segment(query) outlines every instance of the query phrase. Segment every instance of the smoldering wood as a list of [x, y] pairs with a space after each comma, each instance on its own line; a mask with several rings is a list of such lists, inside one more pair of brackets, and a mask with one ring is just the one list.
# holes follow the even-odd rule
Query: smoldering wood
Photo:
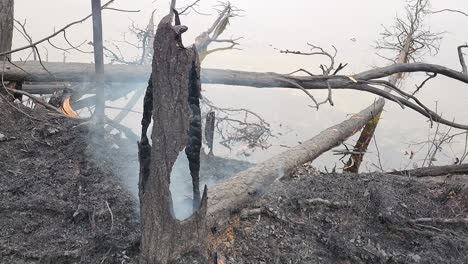
[[385, 102], [379, 99], [375, 104], [368, 107], [360, 112], [353, 115], [348, 119], [334, 126], [328, 128], [317, 135], [301, 144], [275, 156], [264, 162], [258, 164], [226, 180], [219, 183], [211, 188], [209, 193], [208, 210], [209, 220], [212, 225], [222, 224], [227, 219], [232, 211], [236, 211], [251, 199], [255, 197], [259, 194], [275, 181], [290, 174], [296, 167], [310, 161], [312, 161], [323, 153], [339, 145], [357, 132], [376, 115], [375, 109], [378, 109]]
[[[140, 205], [142, 237], [141, 246], [140, 263], [172, 263], [179, 257], [190, 252], [195, 252], [207, 259], [207, 226], [205, 222], [205, 218], [207, 207], [207, 188], [205, 187], [201, 200], [192, 216], [182, 221], [175, 219], [173, 211], [171, 195], [169, 187], [171, 170], [178, 156], [185, 149], [191, 164], [197, 156], [199, 161], [199, 149], [201, 132], [199, 110], [199, 101], [200, 87], [199, 74], [200, 68], [196, 50], [190, 48], [186, 49], [177, 47], [175, 42], [176, 34], [171, 24], [171, 16], [167, 15], [159, 24], [155, 35], [153, 69], [144, 101], [144, 112], [142, 122], [142, 137], [139, 143], [140, 177]], [[154, 120], [152, 134], [152, 146], [149, 145], [146, 133], [151, 120]], [[191, 176], [198, 175], [199, 162], [198, 166], [190, 166]]]
[[457, 175], [461, 175], [468, 174], [468, 164], [461, 164], [459, 165], [455, 165], [437, 166], [427, 167], [409, 170], [397, 171], [390, 172], [387, 174], [398, 175], [408, 176], [415, 177], [425, 177], [442, 176]]

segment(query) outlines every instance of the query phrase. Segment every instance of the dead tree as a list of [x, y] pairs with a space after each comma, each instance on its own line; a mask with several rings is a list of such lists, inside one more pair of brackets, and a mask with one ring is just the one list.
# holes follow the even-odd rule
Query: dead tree
[[[0, 0], [0, 52], [7, 52], [11, 50], [12, 45], [14, 22], [14, 0]], [[0, 85], [0, 97], [7, 102], [17, 99], [22, 100], [22, 94], [14, 94], [9, 92], [9, 90], [22, 90], [22, 81], [17, 81], [9, 83], [5, 83], [3, 79]], [[11, 58], [11, 54], [4, 55], [0, 55], [1, 62], [4, 63]], [[5, 93], [6, 97], [3, 96]]]
[[[422, 72], [441, 75], [468, 84], [468, 76], [462, 72], [439, 65], [427, 63], [407, 63], [375, 68], [351, 75], [330, 75], [294, 76], [287, 74], [238, 71], [234, 70], [206, 69], [201, 70], [201, 83], [247, 86], [261, 88], [289, 88], [305, 90], [313, 90], [348, 89], [369, 92], [394, 102], [403, 108], [407, 107], [426, 117], [432, 122], [436, 122], [457, 128], [467, 130], [468, 126], [448, 120], [428, 108], [415, 96], [398, 88], [387, 81], [378, 80], [396, 74]], [[19, 69], [13, 64], [7, 63], [7, 67], [2, 72], [5, 80], [24, 81], [63, 81], [88, 82], [95, 80], [94, 65], [82, 63], [43, 63], [47, 68], [49, 72], [45, 72], [39, 63], [27, 62]], [[151, 71], [148, 66], [107, 65], [105, 76], [106, 82], [125, 82], [138, 81], [147, 78]], [[389, 88], [396, 93], [394, 95], [378, 87]], [[49, 73], [53, 73], [53, 77]]]
[[[10, 51], [12, 46], [13, 31], [14, 25], [14, 0], [0, 0], [0, 52]], [[0, 59], [3, 61], [5, 56], [0, 55]]]
[[[397, 52], [396, 59], [388, 59], [398, 64], [403, 64], [415, 61], [419, 55], [424, 52], [437, 52], [438, 48], [437, 43], [440, 38], [438, 34], [432, 33], [424, 28], [423, 21], [424, 14], [427, 13], [429, 2], [428, 0], [417, 0], [409, 3], [406, 10], [406, 19], [397, 18], [396, 24], [393, 30], [385, 28], [383, 35], [383, 39], [377, 45], [378, 50], [388, 50]], [[357, 173], [359, 169], [370, 142], [373, 138], [381, 116], [385, 103], [384, 99], [380, 97], [378, 105], [374, 111], [374, 117], [364, 128], [344, 169], [345, 171]], [[398, 86], [398, 82], [403, 78], [403, 74], [396, 73], [389, 77], [389, 83], [393, 86]], [[384, 89], [389, 93], [392, 89], [390, 88]]]
[[[201, 121], [199, 104], [200, 92], [200, 68], [196, 47], [186, 48], [182, 46], [181, 35], [188, 27], [171, 23], [171, 14], [162, 19], [157, 28], [154, 45], [153, 69], [144, 102], [144, 111], [142, 123], [142, 137], [139, 144], [140, 178], [139, 187], [140, 191], [141, 223], [142, 237], [140, 263], [171, 263], [187, 253], [195, 253], [207, 262], [207, 227], [205, 221], [205, 216], [207, 208], [207, 190], [206, 186], [200, 200], [198, 177], [200, 161], [201, 131]], [[178, 156], [184, 149], [188, 159], [193, 182], [194, 204], [194, 214], [189, 218], [182, 221], [175, 219], [172, 206], [171, 194], [169, 188], [171, 170]], [[150, 147], [146, 133], [151, 119], [154, 120], [152, 135], [152, 145]]]
[[102, 24], [101, 9], [101, 0], [91, 0], [92, 2], [93, 31], [94, 55], [95, 62], [96, 82], [96, 106], [94, 115], [98, 123], [102, 123], [105, 115], [104, 111], [105, 109], [104, 86], [105, 86], [104, 79], [104, 69], [103, 46]]

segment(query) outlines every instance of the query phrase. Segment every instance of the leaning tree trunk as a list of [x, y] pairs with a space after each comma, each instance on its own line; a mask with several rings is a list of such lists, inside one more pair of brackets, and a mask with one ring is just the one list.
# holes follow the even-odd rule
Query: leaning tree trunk
[[[0, 0], [0, 52], [10, 51], [12, 46], [13, 31], [14, 25], [14, 0]], [[3, 62], [4, 56], [0, 56], [0, 58]]]
[[[188, 253], [194, 253], [199, 257], [207, 259], [206, 245], [207, 239], [207, 231], [205, 220], [207, 201], [207, 192], [206, 187], [200, 202], [198, 180], [200, 146], [201, 142], [201, 126], [199, 102], [200, 92], [200, 68], [196, 48], [184, 49], [175, 40], [180, 38], [176, 32], [177, 27], [171, 25], [171, 15], [162, 19], [157, 29], [154, 45], [153, 69], [144, 101], [144, 113], [142, 123], [142, 139], [139, 145], [140, 173], [140, 208], [142, 237], [140, 263], [160, 264], [171, 263]], [[182, 221], [175, 219], [173, 212], [171, 194], [169, 188], [171, 170], [178, 156], [184, 149], [189, 161], [190, 170], [194, 184], [194, 198], [196, 209], [191, 217]], [[152, 135], [152, 146], [150, 146], [146, 134], [151, 119], [154, 120]]]
[[[347, 163], [349, 165], [343, 170], [345, 171], [354, 173], [358, 173], [365, 154], [367, 151], [369, 144], [373, 138], [379, 122], [381, 114], [384, 108], [385, 104], [385, 99], [379, 97], [379, 108], [374, 109], [374, 118], [368, 122], [361, 133], [359, 138], [355, 145], [354, 150], [349, 159]], [[408, 54], [411, 47], [412, 39], [412, 35], [409, 35], [405, 41], [405, 44], [402, 50], [400, 50], [396, 64], [403, 64], [408, 62]], [[390, 76], [389, 81], [392, 85], [397, 85], [397, 82], [402, 79], [402, 73], [397, 73]], [[389, 92], [392, 90], [387, 87], [385, 91]]]

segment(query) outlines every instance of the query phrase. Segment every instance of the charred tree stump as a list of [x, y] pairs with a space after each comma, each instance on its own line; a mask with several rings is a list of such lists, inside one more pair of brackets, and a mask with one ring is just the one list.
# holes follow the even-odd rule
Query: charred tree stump
[[[144, 113], [142, 121], [142, 137], [139, 143], [140, 179], [139, 188], [142, 237], [140, 263], [160, 264], [183, 261], [179, 259], [187, 254], [204, 259], [202, 263], [207, 263], [208, 255], [206, 250], [207, 236], [207, 226], [205, 220], [207, 208], [207, 188], [205, 187], [201, 200], [199, 190], [199, 176], [201, 137], [201, 122], [199, 102], [200, 94], [200, 67], [196, 47], [184, 48], [181, 44], [180, 33], [186, 30], [179, 30], [185, 26], [171, 26], [171, 16], [169, 15], [162, 19], [158, 26], [155, 38], [154, 47], [153, 69], [144, 101]], [[194, 183], [194, 213], [190, 218], [181, 221], [174, 218], [171, 194], [169, 187], [171, 170], [178, 156], [184, 149], [189, 161], [190, 172]], [[146, 134], [152, 118], [153, 122], [152, 141], [151, 147]]]

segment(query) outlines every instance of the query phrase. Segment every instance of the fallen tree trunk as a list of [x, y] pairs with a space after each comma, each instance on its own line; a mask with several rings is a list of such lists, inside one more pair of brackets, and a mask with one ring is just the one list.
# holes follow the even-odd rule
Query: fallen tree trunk
[[[201, 71], [201, 81], [206, 83], [232, 85], [249, 86], [260, 88], [267, 88], [272, 87], [300, 89], [304, 91], [307, 89], [349, 89], [368, 92], [378, 95], [386, 99], [396, 102], [402, 107], [409, 107], [432, 121], [447, 125], [456, 128], [468, 130], [468, 126], [450, 121], [443, 118], [435, 112], [430, 110], [416, 98], [400, 90], [396, 87], [391, 87], [398, 90], [398, 95], [392, 95], [387, 91], [378, 88], [372, 85], [383, 85], [386, 87], [393, 84], [366, 78], [380, 78], [403, 70], [407, 72], [418, 71], [426, 71], [436, 72], [461, 81], [468, 84], [468, 77], [460, 73], [441, 66], [421, 63], [416, 64], [399, 64], [376, 69], [351, 76], [294, 76], [271, 73], [263, 73], [213, 69], [206, 69]], [[106, 80], [109, 82], [124, 82], [128, 81], [141, 82], [149, 72], [146, 72], [148, 66], [137, 66], [113, 65], [108, 65]], [[56, 63], [51, 63], [50, 65], [55, 68], [48, 70], [53, 73], [57, 70], [59, 71], [54, 76], [57, 80], [68, 81], [77, 81], [92, 78], [93, 74], [87, 64], [80, 64], [74, 63], [70, 64]], [[10, 76], [7, 78], [21, 80], [28, 76], [25, 72], [26, 66], [21, 72], [18, 68], [12, 69], [10, 65], [4, 76]], [[47, 75], [35, 75], [36, 80], [46, 80], [51, 77], [49, 73]], [[60, 66], [65, 67], [72, 66], [73, 71], [69, 72], [60, 71]], [[127, 70], [137, 69], [136, 74], [130, 76]], [[31, 63], [27, 63], [32, 67], [38, 67]], [[412, 97], [413, 103], [406, 97]]]
[[468, 174], [468, 164], [462, 164], [460, 165], [455, 165], [439, 166], [427, 167], [410, 170], [397, 171], [389, 172], [388, 174], [396, 175], [400, 175], [416, 177], [427, 177], [440, 176], [455, 175], [459, 175]]
[[311, 139], [272, 158], [264, 162], [258, 164], [222, 182], [211, 188], [209, 192], [208, 211], [211, 224], [216, 224], [218, 220], [221, 222], [228, 218], [230, 212], [235, 211], [250, 199], [260, 193], [276, 180], [291, 173], [294, 168], [318, 157], [325, 152], [337, 146], [356, 133], [370, 120], [376, 115], [375, 109], [380, 108], [384, 101], [379, 99], [375, 104], [370, 106], [341, 123], [334, 126], [330, 127]]
[[[1, 70], [5, 81], [48, 82], [93, 82], [95, 77], [94, 68], [94, 64], [78, 63], [42, 62], [49, 72], [46, 71], [40, 63], [31, 61], [23, 62], [6, 63], [5, 70]], [[240, 71], [219, 69], [202, 69], [201, 74], [201, 81], [204, 83], [261, 87], [275, 87], [298, 88], [288, 80], [291, 76], [282, 74]], [[396, 73], [409, 72], [431, 72], [446, 76], [468, 84], [468, 76], [462, 73], [439, 65], [423, 63], [411, 63], [409, 64], [397, 64], [373, 69], [357, 74], [351, 76], [355, 79], [368, 80], [388, 77]], [[129, 65], [107, 64], [105, 67], [105, 78], [106, 82], [137, 82], [144, 83], [151, 71], [151, 67], [144, 65]], [[318, 76], [294, 76], [294, 79], [298, 81], [306, 88], [328, 88], [325, 81], [328, 79], [333, 88], [355, 82], [343, 76]]]

